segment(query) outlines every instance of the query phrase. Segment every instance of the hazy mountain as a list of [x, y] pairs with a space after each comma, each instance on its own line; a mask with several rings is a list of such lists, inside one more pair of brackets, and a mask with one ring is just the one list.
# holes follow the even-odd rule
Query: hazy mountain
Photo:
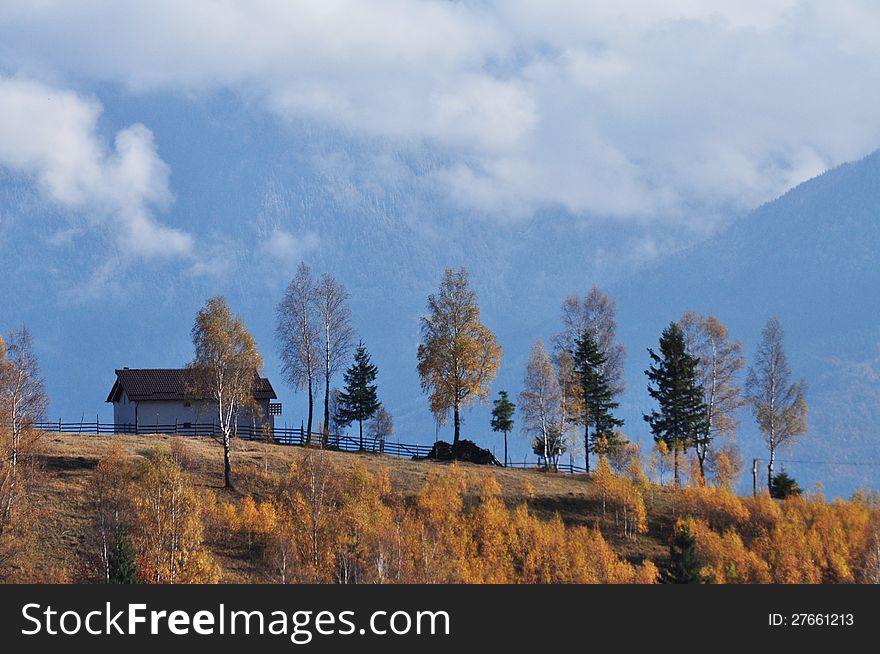
[[[286, 406], [282, 422], [300, 424], [303, 402], [280, 379], [273, 332], [274, 308], [301, 255], [318, 271], [331, 271], [350, 289], [356, 326], [380, 368], [380, 395], [394, 415], [401, 441], [431, 442], [436, 431], [415, 372], [418, 319], [445, 266], [467, 265], [481, 301], [485, 322], [496, 332], [506, 354], [496, 387], [517, 395], [530, 347], [537, 337], [549, 341], [558, 328], [560, 304], [566, 295], [600, 284], [619, 301], [620, 335], [627, 348], [628, 389], [622, 409], [631, 438], [649, 438], [640, 414], [651, 406], [644, 388], [645, 348], [654, 346], [662, 327], [688, 309], [717, 315], [751, 352], [766, 317], [778, 314], [785, 328], [792, 368], [810, 384], [811, 433], [788, 459], [878, 461], [876, 428], [880, 425], [880, 339], [876, 263], [880, 234], [875, 207], [880, 206], [880, 158], [876, 156], [833, 170], [733, 223], [706, 243], [686, 229], [576, 218], [555, 210], [525, 220], [469, 215], [437, 190], [436, 175], [444, 161], [442, 152], [360, 140], [305, 124], [279, 126], [274, 118], [242, 109], [237, 101], [224, 96], [198, 103], [165, 97], [132, 99], [106, 91], [108, 133], [139, 120], [149, 126], [170, 169], [176, 201], [159, 219], [195, 235], [199, 244], [198, 261], [139, 261], [116, 249], [110, 236], [88, 228], [88, 216], [65, 216], [42, 200], [29, 180], [0, 175], [0, 327], [26, 322], [33, 330], [52, 399], [51, 414], [69, 419], [111, 413], [103, 402], [117, 366], [179, 366], [192, 356], [189, 332], [194, 314], [209, 295], [223, 293], [246, 320], [264, 351], [268, 373]], [[880, 466], [787, 466], [804, 485], [822, 478], [828, 491], [849, 493], [856, 485], [880, 482]], [[501, 440], [489, 432], [485, 408], [465, 413], [464, 435], [498, 448]], [[762, 456], [751, 418], [744, 414], [741, 432], [744, 457]], [[514, 436], [514, 456], [531, 455], [524, 439]]]

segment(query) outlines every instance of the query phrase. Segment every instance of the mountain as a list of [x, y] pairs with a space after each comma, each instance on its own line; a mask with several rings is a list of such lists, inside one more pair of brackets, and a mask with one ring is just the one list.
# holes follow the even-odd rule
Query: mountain
[[[847, 493], [860, 486], [877, 486], [880, 481], [880, 326], [876, 320], [880, 310], [880, 266], [880, 152], [861, 161], [844, 165], [807, 182], [740, 219], [712, 239], [665, 259], [661, 264], [613, 288], [620, 303], [622, 336], [629, 343], [642, 342], [685, 309], [717, 315], [746, 346], [747, 355], [753, 355], [764, 320], [774, 315], [780, 318], [786, 333], [786, 348], [795, 378], [803, 376], [808, 384], [809, 434], [782, 459], [823, 463], [791, 463], [786, 466], [806, 487], [821, 481], [829, 493]], [[743, 413], [741, 429], [743, 452], [748, 458], [765, 456], [752, 416]], [[626, 396], [632, 409], [645, 403], [639, 387]], [[628, 371], [630, 379], [637, 378], [643, 363], [630, 356]]]
[[[392, 412], [400, 441], [429, 443], [437, 434], [414, 365], [420, 317], [446, 266], [467, 266], [486, 321], [506, 351], [495, 389], [519, 393], [527, 355], [535, 339], [550, 340], [559, 327], [559, 308], [565, 296], [598, 284], [618, 300], [619, 333], [627, 349], [627, 391], [621, 402], [628, 435], [646, 443], [649, 437], [640, 415], [651, 407], [645, 388], [646, 348], [655, 345], [661, 329], [687, 309], [717, 315], [752, 354], [762, 325], [771, 314], [783, 320], [792, 369], [810, 385], [810, 434], [784, 459], [858, 462], [876, 462], [880, 420], [880, 342], [876, 261], [880, 237], [876, 208], [880, 205], [880, 155], [832, 170], [747, 215], [738, 217], [706, 241], [684, 227], [579, 218], [551, 208], [529, 219], [484, 216], [465, 211], [442, 192], [437, 176], [447, 162], [440, 153], [422, 147], [361, 140], [306, 124], [284, 125], [224, 95], [197, 101], [165, 96], [131, 96], [103, 89], [107, 134], [139, 121], [152, 129], [162, 158], [170, 166], [175, 202], [157, 218], [196, 236], [197, 260], [135, 260], [116, 248], [110, 230], [46, 203], [29, 180], [0, 172], [0, 328], [26, 323], [33, 331], [51, 399], [51, 416], [67, 419], [112, 415], [104, 401], [116, 367], [177, 367], [192, 357], [190, 330], [195, 313], [209, 296], [223, 293], [252, 330], [266, 357], [266, 369], [285, 405], [281, 422], [299, 425], [305, 402], [282, 381], [274, 337], [274, 309], [301, 256], [317, 271], [330, 271], [351, 290], [355, 325], [379, 368], [380, 397]], [[822, 479], [828, 492], [847, 494], [860, 485], [880, 486], [880, 466], [788, 464], [802, 486]], [[487, 408], [465, 412], [464, 435], [498, 450], [501, 440], [489, 431]], [[763, 456], [752, 418], [742, 415], [741, 438], [744, 458]], [[513, 436], [513, 457], [533, 459], [525, 439]]]

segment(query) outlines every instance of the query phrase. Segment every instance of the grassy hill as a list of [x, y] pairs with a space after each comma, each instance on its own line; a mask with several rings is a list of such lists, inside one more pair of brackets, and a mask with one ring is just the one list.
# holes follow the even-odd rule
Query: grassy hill
[[[172, 437], [159, 435], [109, 436], [66, 434], [47, 434], [38, 442], [39, 473], [32, 479], [30, 495], [39, 516], [36, 568], [51, 578], [60, 569], [74, 580], [85, 559], [84, 534], [89, 527], [86, 486], [94, 468], [112, 442], [119, 443], [130, 458], [143, 457], [156, 447], [170, 449]], [[628, 538], [622, 537], [611, 512], [603, 518], [601, 497], [587, 476], [458, 464], [465, 471], [468, 481], [468, 499], [473, 500], [483, 476], [492, 474], [500, 484], [505, 502], [511, 507], [528, 499], [530, 510], [541, 518], [551, 518], [557, 513], [567, 525], [599, 526], [614, 549], [622, 556], [634, 562], [650, 559], [660, 564], [668, 554], [667, 541], [674, 519], [668, 494], [659, 488], [652, 501], [648, 500], [649, 528], [646, 534]], [[214, 491], [217, 501], [234, 501], [249, 493], [259, 500], [274, 491], [273, 475], [262, 474], [267, 467], [270, 473], [282, 474], [307, 453], [306, 448], [237, 441], [233, 455], [236, 489], [223, 489], [222, 449], [210, 438], [188, 438], [184, 441], [187, 460], [185, 469], [193, 484]], [[449, 464], [404, 459], [368, 453], [356, 454], [328, 451], [323, 454], [343, 475], [359, 462], [372, 473], [387, 468], [394, 489], [410, 499], [416, 495], [430, 472]], [[223, 582], [250, 582], [247, 563], [239, 553], [212, 544], [211, 551], [223, 568]]]

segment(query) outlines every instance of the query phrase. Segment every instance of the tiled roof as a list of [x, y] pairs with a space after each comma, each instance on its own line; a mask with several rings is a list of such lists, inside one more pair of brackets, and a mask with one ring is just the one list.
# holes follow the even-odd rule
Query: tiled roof
[[[116, 370], [117, 379], [107, 398], [106, 402], [116, 402], [124, 389], [130, 401], [159, 400], [181, 400], [186, 399], [185, 369], [134, 369], [125, 368]], [[267, 399], [276, 399], [276, 394], [268, 379], [258, 377], [255, 385], [254, 398], [258, 400]]]

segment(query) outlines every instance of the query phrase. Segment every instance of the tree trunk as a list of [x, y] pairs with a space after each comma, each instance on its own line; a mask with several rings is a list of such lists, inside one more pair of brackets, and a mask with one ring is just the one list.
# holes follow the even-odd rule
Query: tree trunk
[[507, 467], [508, 465], [508, 453], [507, 436], [507, 432], [504, 432], [504, 466]]
[[363, 451], [364, 449], [363, 438], [363, 421], [359, 419], [359, 451]]
[[674, 454], [674, 486], [676, 489], [680, 488], [679, 471], [679, 448], [677, 444], [673, 444]]
[[768, 492], [772, 490], [772, 486], [773, 472], [775, 460], [775, 444], [771, 438], [770, 443], [770, 448], [769, 450], [770, 454], [768, 466]]
[[311, 442], [313, 415], [313, 405], [314, 401], [313, 390], [313, 383], [311, 375], [308, 376], [308, 407], [307, 426], [306, 443], [308, 446]]
[[588, 475], [590, 471], [589, 444], [588, 435], [589, 428], [588, 424], [585, 424], [584, 433], [585, 455], [585, 470]]
[[454, 435], [453, 446], [457, 445], [459, 441], [460, 435], [460, 414], [459, 405], [457, 401], [454, 405]]
[[324, 402], [324, 422], [322, 436], [324, 446], [328, 445], [329, 437], [329, 422], [330, 418], [329, 409], [329, 398], [330, 382], [329, 369], [325, 375]]
[[233, 487], [231, 476], [230, 444], [230, 437], [228, 432], [224, 432], [223, 442], [224, 452], [224, 472], [225, 488], [232, 489]]

